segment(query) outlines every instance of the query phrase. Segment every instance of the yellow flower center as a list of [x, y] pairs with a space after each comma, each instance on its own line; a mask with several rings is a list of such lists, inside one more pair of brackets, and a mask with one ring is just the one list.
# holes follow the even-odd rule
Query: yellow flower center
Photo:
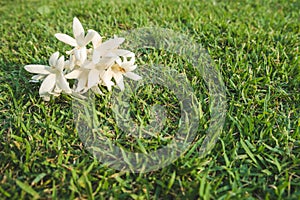
[[115, 64], [112, 66], [112, 70], [117, 71], [119, 71], [123, 73], [126, 73], [126, 70], [117, 64]]

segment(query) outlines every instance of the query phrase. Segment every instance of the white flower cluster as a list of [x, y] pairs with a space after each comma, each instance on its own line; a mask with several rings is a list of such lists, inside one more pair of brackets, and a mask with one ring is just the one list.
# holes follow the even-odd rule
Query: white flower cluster
[[[63, 92], [67, 94], [82, 94], [86, 92], [90, 89], [97, 94], [103, 94], [98, 86], [102, 85], [107, 87], [109, 91], [115, 84], [122, 90], [124, 89], [123, 76], [127, 77], [134, 80], [140, 80], [140, 76], [132, 72], [137, 66], [135, 63], [135, 55], [133, 52], [118, 48], [124, 42], [124, 38], [115, 37], [102, 43], [102, 37], [95, 30], [88, 30], [86, 36], [80, 21], [75, 17], [73, 21], [73, 30], [74, 38], [68, 35], [59, 33], [55, 34], [56, 38], [61, 41], [72, 46], [72, 50], [66, 52], [69, 56], [69, 60], [65, 60], [64, 56], [59, 57], [59, 51], [52, 54], [49, 60], [49, 66], [43, 65], [26, 65], [25, 68], [28, 72], [38, 74], [32, 77], [33, 81], [43, 80], [39, 92], [40, 96], [46, 101], [50, 100], [51, 95], [58, 96]], [[77, 79], [76, 83], [71, 88], [67, 79]], [[88, 49], [86, 46], [92, 41], [92, 48]], [[113, 78], [115, 82], [112, 81]]]

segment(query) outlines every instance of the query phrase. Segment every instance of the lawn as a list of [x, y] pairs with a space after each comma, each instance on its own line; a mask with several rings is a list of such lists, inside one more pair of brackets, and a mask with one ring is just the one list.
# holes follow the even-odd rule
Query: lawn
[[[296, 0], [284, 1], [279, 0], [207, 1], [154, 0], [150, 1], [127, 0], [67, 1], [57, 0], [48, 2], [44, 1], [1, 0], [0, 5], [0, 186], [0, 199], [172, 199], [300, 199], [300, 56], [299, 50], [300, 38], [300, 2]], [[72, 99], [65, 94], [48, 102], [39, 97], [39, 83], [28, 82], [32, 75], [23, 69], [26, 64], [47, 64], [50, 55], [59, 50], [62, 54], [69, 48], [54, 37], [55, 33], [72, 34], [72, 20], [76, 15], [84, 27], [98, 31], [106, 40], [125, 31], [133, 30], [137, 28], [159, 26], [187, 35], [206, 49], [224, 81], [227, 107], [225, 122], [219, 138], [209, 154], [199, 156], [202, 139], [209, 126], [210, 117], [209, 94], [203, 76], [195, 72], [182, 58], [159, 49], [146, 49], [136, 52], [138, 66], [146, 62], [158, 63], [186, 75], [194, 91], [201, 108], [198, 133], [192, 145], [181, 157], [163, 168], [145, 173], [134, 173], [109, 167], [95, 158], [85, 147], [79, 136], [72, 106]], [[131, 114], [136, 122], [143, 124], [151, 123], [151, 105], [157, 103], [166, 105], [168, 117], [165, 123], [163, 140], [159, 141], [147, 138], [136, 143], [117, 127], [112, 110], [112, 93], [107, 91], [105, 96], [97, 96], [96, 101], [101, 124], [111, 140], [117, 139], [129, 150], [141, 152], [155, 150], [168, 143], [178, 129], [180, 107], [173, 93], [165, 88], [150, 83], [135, 93], [130, 102]]]

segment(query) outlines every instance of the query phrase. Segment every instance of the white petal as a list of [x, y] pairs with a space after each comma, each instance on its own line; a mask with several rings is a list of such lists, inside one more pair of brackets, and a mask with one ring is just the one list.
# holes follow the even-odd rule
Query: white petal
[[76, 60], [81, 62], [81, 58], [80, 51], [77, 49], [76, 48], [73, 52], [76, 59]]
[[57, 69], [62, 72], [63, 71], [65, 62], [64, 61], [64, 56], [62, 56], [58, 59], [57, 63], [56, 68]]
[[93, 47], [94, 49], [98, 47], [102, 42], [102, 38], [99, 33], [93, 30], [89, 30], [92, 31], [96, 32], [95, 33], [94, 36], [92, 40]]
[[118, 56], [129, 57], [133, 57], [136, 55], [132, 52], [127, 50], [121, 49], [116, 49], [111, 53], [114, 53]]
[[55, 37], [59, 40], [74, 47], [78, 46], [77, 45], [77, 44], [76, 40], [68, 35], [59, 33], [58, 33], [54, 35], [56, 36]]
[[118, 47], [119, 47], [119, 45], [123, 43], [126, 40], [123, 38], [113, 38], [115, 39], [110, 39], [101, 44], [96, 50], [98, 51], [100, 49], [104, 49], [108, 50], [115, 49]]
[[121, 72], [116, 72], [118, 73], [113, 73], [113, 76], [116, 82], [116, 83], [120, 81], [121, 80], [123, 80], [123, 77]]
[[[100, 46], [101, 48], [101, 44], [97, 49], [96, 51], [96, 48], [93, 52], [92, 60], [95, 64], [99, 63], [100, 59], [103, 59], [105, 55], [106, 58], [110, 58], [110, 57], [114, 59], [116, 59], [116, 55], [114, 54], [109, 53], [110, 50], [109, 49], [99, 48]], [[110, 54], [112, 55], [109, 55]]]
[[45, 77], [45, 75], [38, 74], [38, 75], [31, 76], [33, 77], [30, 79], [33, 79], [29, 82], [37, 82]]
[[66, 78], [69, 79], [77, 79], [80, 75], [82, 72], [81, 70], [77, 69], [76, 69], [71, 72], [65, 75]]
[[80, 53], [81, 57], [80, 55], [82, 63], [84, 63], [85, 60], [86, 62], [87, 56], [87, 51], [86, 47], [81, 47], [79, 51], [80, 51]]
[[82, 34], [84, 37], [84, 29], [82, 25], [76, 16], [75, 18], [74, 16], [73, 23], [73, 33], [75, 38], [77, 38], [81, 36]]
[[106, 50], [104, 54], [105, 57], [110, 57], [114, 59], [116, 59], [120, 57], [116, 54], [111, 51], [113, 50]]
[[107, 70], [99, 77], [101, 77], [103, 84], [103, 85], [107, 86], [107, 87], [109, 91], [111, 90], [111, 86], [115, 84], [111, 81], [112, 77], [112, 72], [111, 70]]
[[82, 77], [78, 79], [78, 82], [77, 87], [75, 91], [78, 92], [82, 92], [82, 91], [87, 89], [86, 84], [87, 86], [87, 79], [88, 75], [84, 76], [80, 76]]
[[53, 94], [55, 96], [56, 96], [62, 92], [62, 89], [56, 85], [53, 91], [53, 92], [50, 93]]
[[82, 33], [81, 35], [75, 38], [78, 46], [81, 47], [85, 47], [86, 43], [85, 45], [84, 35]]
[[102, 67], [103, 65], [104, 69], [106, 69], [110, 67], [114, 64], [115, 60], [115, 58], [102, 58], [99, 62], [98, 64]]
[[52, 95], [56, 97], [60, 96], [60, 95], [62, 91], [62, 89], [61, 89], [56, 85], [53, 91], [48, 93], [50, 94], [48, 95]]
[[80, 99], [86, 99], [86, 97], [75, 91], [72, 91], [72, 96], [73, 96]]
[[50, 56], [49, 63], [51, 67], [54, 66], [56, 66], [59, 55], [59, 52], [56, 52], [54, 53]]
[[42, 83], [40, 88], [39, 90], [39, 94], [42, 95], [46, 94], [52, 91], [56, 83], [56, 76], [55, 74], [51, 74], [47, 76]]
[[[72, 50], [66, 51], [66, 54], [70, 55], [74, 55], [72, 54], [74, 50], [73, 48]], [[76, 46], [77, 46], [77, 45], [76, 44]]]
[[75, 37], [79, 35], [84, 34], [84, 29], [81, 23], [77, 17], [74, 17], [73, 20], [73, 32]]
[[88, 30], [88, 32], [84, 39], [84, 46], [88, 44], [91, 40], [92, 42], [92, 38], [93, 39], [95, 35], [95, 31]]
[[90, 88], [98, 84], [99, 84], [100, 80], [100, 71], [98, 70], [94, 70], [96, 69], [92, 70], [89, 72], [88, 79], [88, 88]]
[[54, 92], [50, 93], [50, 94], [56, 97], [60, 96], [60, 93]]
[[59, 74], [57, 77], [57, 84], [59, 87], [61, 89], [65, 92], [69, 94], [73, 93], [72, 92], [69, 86], [69, 84], [66, 79], [63, 75], [64, 74]]
[[84, 63], [81, 67], [84, 69], [95, 69], [95, 67], [96, 67], [94, 63], [89, 61], [88, 61], [84, 62]]
[[117, 58], [115, 61], [120, 67], [122, 65], [122, 61], [121, 58]]
[[[124, 82], [123, 82], [123, 76], [122, 75], [120, 77], [118, 77], [118, 81], [116, 80], [116, 83], [120, 89], [123, 91], [124, 90]], [[115, 78], [116, 79], [116, 78]]]
[[131, 58], [129, 62], [129, 64], [134, 65], [135, 61], [135, 56], [131, 57]]
[[101, 70], [105, 70], [109, 68], [111, 66], [113, 66], [109, 63], [105, 62], [101, 62], [102, 58], [98, 64], [96, 64], [96, 69]]
[[101, 76], [102, 81], [106, 83], [107, 82], [109, 82], [112, 78], [113, 75], [111, 74], [113, 74], [111, 70], [106, 70]]
[[116, 82], [116, 83], [121, 90], [124, 90], [124, 86], [122, 73], [114, 73], [113, 76]]
[[31, 73], [44, 74], [45, 74], [45, 75], [50, 73], [49, 70], [49, 66], [43, 65], [27, 65], [23, 68], [25, 68], [25, 70]]
[[96, 49], [93, 53], [92, 58], [93, 63], [97, 64], [98, 63], [100, 59], [101, 51], [96, 51]]
[[45, 101], [50, 101], [50, 95], [40, 95], [43, 99]]
[[100, 94], [103, 95], [102, 91], [100, 90], [98, 86], [95, 86], [90, 89], [96, 94]]
[[74, 54], [76, 59], [78, 60], [80, 64], [83, 64], [86, 59], [87, 59], [87, 52], [86, 47], [81, 47], [81, 48], [74, 50]]
[[122, 67], [126, 70], [124, 71], [129, 72], [135, 70], [137, 67], [137, 65], [132, 65], [128, 63], [122, 65]]
[[142, 77], [132, 72], [128, 72], [122, 75], [127, 76], [125, 77], [129, 78], [136, 81], [142, 79]]
[[66, 69], [71, 70], [73, 70], [75, 65], [74, 60], [70, 58], [70, 59], [65, 61], [65, 65], [64, 63]]
[[102, 86], [103, 85], [106, 86], [109, 91], [111, 91], [112, 86], [114, 85], [114, 82], [110, 81], [106, 81], [108, 82], [103, 82]]
[[93, 55], [92, 60], [95, 64], [98, 63], [101, 57], [106, 56], [107, 52], [108, 54], [109, 49], [101, 48], [102, 43], [100, 46], [96, 48], [93, 52]]

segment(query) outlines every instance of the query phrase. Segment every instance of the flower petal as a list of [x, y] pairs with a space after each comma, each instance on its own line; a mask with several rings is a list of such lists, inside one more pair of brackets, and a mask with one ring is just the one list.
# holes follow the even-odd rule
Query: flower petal
[[62, 89], [58, 86], [56, 85], [52, 93], [51, 91], [51, 95], [52, 94], [55, 96], [59, 96], [59, 95], [62, 91]]
[[96, 94], [104, 95], [103, 94], [101, 90], [100, 90], [98, 86], [95, 86], [90, 89]]
[[79, 46], [84, 46], [84, 31], [83, 27], [77, 17], [74, 17], [73, 22], [73, 31], [74, 37], [76, 41]]
[[73, 33], [76, 40], [77, 40], [78, 37], [84, 36], [85, 32], [84, 34], [84, 29], [82, 25], [76, 16], [75, 18], [74, 16], [73, 23]]
[[115, 84], [111, 81], [112, 77], [112, 72], [111, 70], [107, 70], [101, 75], [100, 76], [101, 78], [103, 83], [101, 83], [107, 87], [110, 92], [111, 90], [111, 86], [112, 86]]
[[128, 72], [122, 75], [127, 76], [125, 77], [129, 78], [136, 81], [142, 79], [142, 77], [132, 72]]
[[95, 64], [99, 62], [101, 53], [101, 51], [93, 51], [92, 60], [94, 64], [95, 62]]
[[69, 94], [73, 93], [72, 92], [69, 86], [69, 84], [63, 74], [62, 73], [58, 75], [57, 76], [57, 84], [59, 87], [61, 89], [65, 92]]
[[116, 83], [122, 92], [124, 89], [123, 75], [122, 77], [121, 75], [118, 82], [116, 82]]
[[83, 74], [78, 80], [78, 82], [77, 87], [75, 91], [78, 92], [85, 92], [87, 89], [86, 84], [87, 86], [87, 79], [88, 81], [87, 77], [88, 79], [88, 74]]
[[50, 95], [46, 94], [44, 95], [40, 95], [43, 99], [45, 101], [50, 101]]
[[81, 67], [84, 69], [95, 69], [95, 64], [93, 62], [87, 61], [86, 62], [85, 61]]
[[66, 60], [65, 63], [65, 68], [69, 70], [73, 70], [75, 66], [75, 58], [72, 54], [69, 59], [70, 60]]
[[31, 72], [29, 73], [43, 74], [45, 75], [50, 73], [49, 70], [50, 69], [49, 66], [43, 65], [27, 65], [24, 67], [26, 71]]
[[58, 60], [57, 62], [56, 69], [60, 71], [61, 73], [63, 71], [65, 62], [64, 60], [64, 56], [61, 56]]
[[95, 35], [95, 31], [89, 30], [88, 31], [88, 32], [84, 39], [84, 46], [87, 45], [91, 40], [92, 42], [92, 38], [93, 39]]
[[112, 53], [116, 54], [118, 56], [129, 57], [133, 57], [136, 55], [132, 52], [127, 50], [121, 49], [115, 49]]
[[[93, 62], [96, 63], [99, 61], [100, 57], [105, 55], [106, 54], [110, 51], [119, 47], [119, 45], [123, 43], [125, 39], [123, 38], [115, 38], [106, 41], [100, 45], [94, 50], [93, 57]], [[115, 55], [114, 53], [113, 55]]]
[[124, 89], [124, 85], [122, 73], [114, 73], [113, 76], [115, 80], [118, 87], [123, 91]]
[[133, 57], [132, 56], [128, 62], [129, 64], [134, 65], [135, 61], [135, 54]]
[[72, 50], [66, 51], [66, 54], [71, 55], [72, 55], [72, 54], [74, 50], [73, 48]]
[[110, 58], [104, 57], [103, 59], [102, 57], [96, 65], [96, 68], [100, 70], [102, 70], [107, 69], [113, 65], [115, 61], [114, 60], [116, 59]]
[[122, 67], [126, 70], [124, 71], [129, 72], [135, 70], [137, 67], [137, 65], [132, 65], [128, 63], [123, 64]]
[[96, 32], [95, 33], [94, 36], [92, 40], [93, 47], [94, 49], [98, 47], [102, 42], [102, 38], [99, 33], [93, 30], [89, 30], [92, 31]]
[[100, 80], [100, 71], [95, 69], [91, 70], [90, 71], [88, 77], [88, 88], [90, 88], [98, 84], [99, 84]]
[[86, 97], [75, 91], [72, 91], [72, 96], [80, 99], [86, 99]]
[[48, 94], [48, 93], [52, 91], [56, 83], [56, 76], [55, 74], [51, 74], [47, 76], [42, 83], [40, 88], [39, 90], [39, 94], [42, 95]]
[[122, 61], [121, 58], [117, 58], [115, 61], [120, 67], [122, 65]]
[[58, 33], [54, 35], [56, 36], [55, 37], [59, 40], [74, 47], [78, 46], [77, 45], [77, 44], [76, 40], [68, 35], [59, 33]]
[[116, 57], [118, 56], [114, 53], [112, 53], [110, 52], [114, 49], [116, 49], [120, 46], [119, 45], [123, 43], [125, 39], [123, 38], [113, 38], [115, 39], [110, 39], [101, 44], [96, 48], [95, 48], [93, 53], [93, 57], [92, 59], [94, 63], [98, 63], [101, 57], [106, 56], [112, 57]]
[[111, 81], [113, 74], [114, 73], [110, 70], [106, 70], [100, 77], [101, 77], [102, 81], [106, 83], [107, 82]]
[[83, 64], [84, 62], [87, 58], [87, 52], [86, 47], [82, 47], [78, 49], [76, 49], [74, 50], [74, 54], [76, 59], [81, 63], [79, 64]]
[[82, 71], [83, 70], [76, 69], [71, 72], [65, 75], [66, 78], [69, 79], [76, 79], [81, 75]]
[[87, 51], [86, 47], [82, 47], [79, 49], [80, 53], [81, 63], [84, 63], [87, 59]]
[[114, 82], [110, 81], [106, 82], [102, 82], [104, 83], [102, 85], [106, 86], [109, 91], [111, 91], [112, 87], [114, 84]]
[[99, 49], [103, 48], [108, 50], [109, 49], [114, 49], [118, 48], [120, 44], [122, 44], [125, 40], [125, 38], [112, 38], [114, 39], [110, 39], [101, 44], [97, 49]]
[[49, 61], [49, 65], [52, 67], [52, 66], [56, 66], [59, 55], [59, 52], [57, 52], [53, 53], [50, 57]]
[[32, 82], [37, 82], [45, 77], [45, 75], [37, 74], [39, 75], [36, 75], [32, 76], [31, 80], [29, 81]]

